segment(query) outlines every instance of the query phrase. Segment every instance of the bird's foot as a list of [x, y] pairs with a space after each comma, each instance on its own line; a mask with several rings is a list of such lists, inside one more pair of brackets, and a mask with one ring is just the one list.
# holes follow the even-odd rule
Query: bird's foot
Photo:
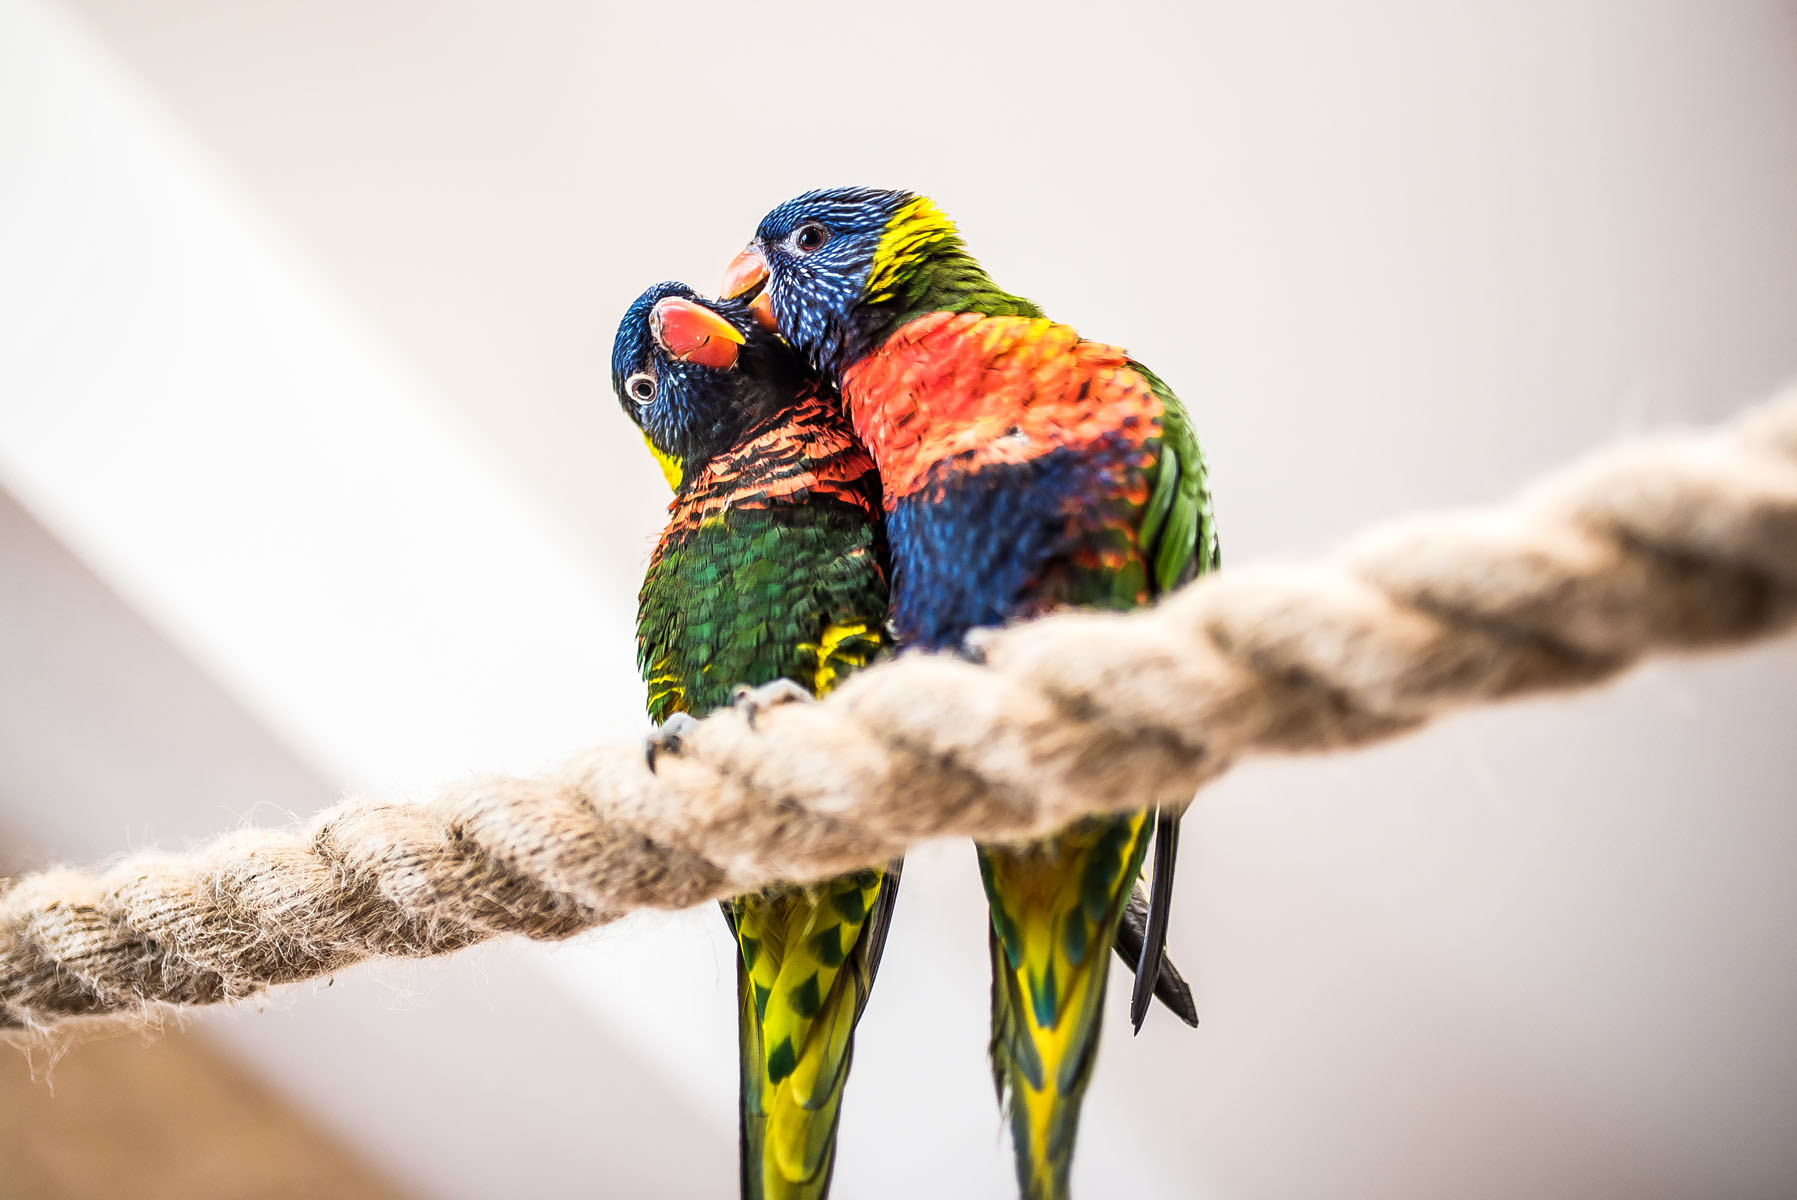
[[753, 729], [759, 714], [766, 709], [792, 703], [811, 703], [816, 699], [811, 693], [799, 685], [787, 679], [779, 679], [759, 687], [740, 685], [733, 691], [730, 703], [733, 709], [742, 713], [749, 727]]
[[963, 637], [953, 652], [961, 659], [975, 665], [986, 665], [988, 657], [988, 649], [994, 637], [1001, 632], [1000, 627], [988, 626], [971, 629]]
[[655, 773], [658, 756], [663, 754], [678, 755], [683, 747], [682, 739], [699, 724], [690, 714], [676, 712], [645, 738], [644, 749], [646, 764], [651, 773]]

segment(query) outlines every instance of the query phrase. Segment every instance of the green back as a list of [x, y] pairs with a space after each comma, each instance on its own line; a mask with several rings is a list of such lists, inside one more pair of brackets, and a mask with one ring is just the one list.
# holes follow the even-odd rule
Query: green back
[[[638, 600], [639, 665], [648, 685], [648, 710], [658, 722], [677, 712], [703, 715], [728, 703], [735, 688], [788, 679], [819, 694], [886, 651], [886, 552], [879, 516], [879, 484], [871, 462], [832, 407], [812, 398], [681, 482]], [[852, 1057], [852, 1035], [871, 990], [899, 881], [894, 866], [736, 898], [722, 905], [737, 945], [741, 1191], [746, 1200], [822, 1200], [831, 1184], [840, 1107]]]

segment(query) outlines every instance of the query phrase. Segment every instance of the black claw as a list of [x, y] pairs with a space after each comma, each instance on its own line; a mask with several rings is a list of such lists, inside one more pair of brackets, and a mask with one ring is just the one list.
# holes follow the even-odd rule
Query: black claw
[[801, 686], [787, 679], [780, 679], [759, 687], [739, 685], [733, 690], [730, 703], [732, 708], [742, 713], [750, 730], [756, 729], [756, 720], [761, 711], [789, 703], [814, 701], [815, 697]]
[[756, 720], [762, 706], [753, 696], [753, 689], [741, 685], [732, 695], [731, 704], [732, 708], [742, 712], [747, 727], [751, 730], [756, 729]]
[[651, 773], [656, 773], [657, 758], [662, 754], [678, 755], [683, 749], [682, 737], [697, 725], [697, 721], [688, 714], [676, 713], [670, 717], [652, 733], [645, 738], [644, 747], [646, 765]]

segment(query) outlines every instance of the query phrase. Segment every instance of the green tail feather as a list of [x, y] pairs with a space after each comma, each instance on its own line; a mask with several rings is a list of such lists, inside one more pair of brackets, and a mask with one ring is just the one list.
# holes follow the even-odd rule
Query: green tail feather
[[995, 1084], [1010, 1116], [1020, 1192], [1028, 1200], [1065, 1200], [1080, 1111], [1095, 1061], [1111, 947], [1149, 843], [1147, 813], [1082, 820], [1046, 842], [1023, 848], [980, 846], [979, 859], [990, 905], [993, 976], [991, 1057]]
[[896, 863], [886, 871], [865, 871], [802, 889], [785, 889], [730, 901], [725, 909], [737, 941], [741, 1097], [740, 1120], [741, 1195], [747, 1200], [822, 1200], [830, 1189], [842, 1095], [851, 1064], [854, 1030], [871, 990], [898, 885]]

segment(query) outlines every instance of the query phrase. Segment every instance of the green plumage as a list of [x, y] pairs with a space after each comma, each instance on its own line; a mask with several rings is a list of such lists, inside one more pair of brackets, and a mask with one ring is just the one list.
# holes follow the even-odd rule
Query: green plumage
[[[887, 557], [875, 468], [837, 409], [791, 350], [734, 306], [703, 300], [681, 285], [665, 284], [646, 292], [627, 313], [614, 348], [614, 384], [630, 418], [643, 430], [677, 492], [638, 596], [638, 661], [648, 688], [647, 709], [657, 723], [681, 713], [702, 716], [729, 703], [736, 688], [789, 680], [819, 695], [887, 649]], [[899, 878], [897, 864], [732, 899], [721, 905], [737, 947], [742, 1195], [749, 1200], [822, 1200], [829, 1190], [841, 1104], [852, 1058], [852, 1037], [876, 975]]]
[[[759, 685], [784, 678], [823, 693], [839, 674], [868, 663], [884, 649], [885, 581], [879, 527], [867, 510], [845, 500], [804, 495], [803, 501], [763, 507], [730, 506], [708, 514], [700, 497], [682, 490], [668, 534], [652, 561], [639, 602], [639, 661], [649, 688], [649, 712], [658, 722], [677, 712], [703, 714], [726, 703], [737, 684]], [[834, 1136], [852, 1053], [852, 1034], [871, 988], [898, 879], [896, 871], [864, 871], [802, 889], [777, 889], [722, 905], [739, 948], [738, 981], [743, 1196], [761, 1200], [815, 1200], [826, 1195], [834, 1164]], [[755, 489], [752, 468], [724, 484], [739, 493]]]
[[[1143, 940], [1157, 956], [1165, 934], [1179, 817], [1174, 807], [1121, 816], [1088, 818], [1051, 838], [1023, 847], [980, 845], [978, 855], [992, 926], [992, 1066], [1000, 1100], [1008, 1102], [1019, 1183], [1028, 1200], [1066, 1198], [1079, 1116], [1095, 1060], [1110, 948], [1155, 833], [1157, 863]], [[1042, 569], [1025, 607], [1032, 612], [1065, 605], [1126, 610], [1218, 566], [1219, 553], [1205, 463], [1187, 411], [1173, 391], [1149, 369], [1131, 359], [1129, 364], [1161, 404], [1158, 436], [1150, 440], [1145, 502], [1133, 502], [1119, 491], [1076, 498], [1089, 517], [1085, 548], [1113, 564], [1102, 568], [1063, 562]], [[891, 223], [873, 270], [879, 293], [867, 299], [880, 316], [863, 324], [870, 342], [929, 312], [975, 313], [994, 318], [1043, 317], [1040, 308], [996, 285], [932, 205]], [[1130, 1009], [1139, 1026], [1153, 973], [1140, 977]]]
[[[1008, 1102], [1019, 1183], [1027, 1200], [1060, 1200], [1069, 1195], [1069, 1175], [1083, 1098], [1094, 1065], [1110, 948], [1149, 848], [1151, 827], [1157, 828], [1167, 864], [1155, 872], [1154, 920], [1163, 937], [1178, 813], [1165, 809], [1154, 822], [1147, 811], [1123, 816], [1087, 818], [1052, 838], [1025, 847], [979, 846], [978, 854], [992, 922], [992, 1066], [999, 1095]], [[1134, 528], [1126, 536], [1140, 551], [1124, 569], [1068, 571], [1057, 591], [1056, 602], [1107, 608], [1132, 608], [1146, 581], [1148, 594], [1159, 595], [1218, 565], [1219, 551], [1203, 459], [1188, 416], [1177, 397], [1152, 371], [1132, 362], [1164, 407], [1154, 466], [1148, 475], [1148, 501], [1133, 513]], [[1138, 1015], [1148, 999], [1141, 992], [1131, 1008]]]
[[[872, 659], [884, 643], [885, 583], [879, 566], [883, 552], [875, 519], [836, 500], [767, 508], [731, 508], [721, 514], [698, 519], [657, 550], [639, 597], [639, 666], [649, 684], [648, 714], [659, 723], [675, 712], [704, 713], [728, 703], [733, 687], [786, 678], [812, 689], [825, 658], [857, 667]], [[865, 626], [828, 654], [823, 647], [826, 630]]]
[[1156, 595], [1172, 590], [1196, 576], [1220, 568], [1220, 547], [1207, 468], [1196, 433], [1185, 405], [1161, 378], [1133, 358], [1130, 365], [1146, 381], [1163, 406], [1158, 463], [1150, 478], [1150, 500], [1141, 513], [1136, 536], [1150, 567], [1151, 593]]
[[1110, 952], [1131, 887], [1140, 873], [1149, 840], [1146, 814], [1084, 819], [1056, 836], [1026, 847], [979, 846], [978, 856], [992, 923], [992, 1038], [990, 1050], [995, 1085], [1002, 1100], [1008, 1100], [1018, 1178], [1029, 1200], [1065, 1197], [1083, 1096], [1093, 1069]]
[[[967, 250], [949, 217], [926, 197], [897, 189], [831, 188], [806, 193], [769, 212], [727, 278], [739, 296], [758, 286], [784, 337], [838, 388], [846, 410], [885, 476], [888, 531], [901, 580], [892, 619], [903, 645], [954, 650], [971, 630], [1067, 607], [1130, 609], [1216, 565], [1218, 552], [1204, 465], [1186, 410], [1160, 379], [1110, 346], [1084, 340], [993, 280]], [[1110, 947], [1125, 947], [1138, 972], [1130, 1013], [1138, 1025], [1152, 994], [1195, 1024], [1189, 996], [1163, 955], [1180, 810], [1187, 797], [1143, 796], [1137, 813], [1082, 820], [1033, 845], [978, 847], [991, 927], [994, 1077], [1011, 1116], [1020, 1186], [1028, 1200], [1066, 1198], [1080, 1105], [1093, 1068]], [[1139, 907], [1131, 902], [1151, 843], [1156, 858], [1151, 893]]]

